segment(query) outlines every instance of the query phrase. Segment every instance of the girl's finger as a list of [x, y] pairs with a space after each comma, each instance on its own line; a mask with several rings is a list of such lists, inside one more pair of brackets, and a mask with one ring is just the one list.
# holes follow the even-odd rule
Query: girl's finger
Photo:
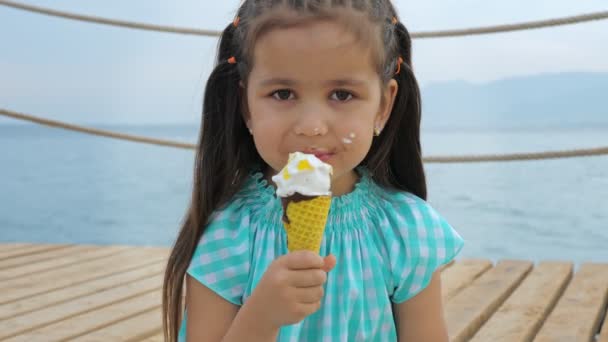
[[289, 279], [288, 284], [293, 287], [298, 288], [306, 288], [315, 286], [319, 286], [325, 283], [327, 279], [327, 274], [324, 270], [320, 269], [314, 269], [310, 270], [303, 270], [289, 271], [288, 278]]
[[330, 254], [324, 258], [324, 262], [323, 269], [325, 272], [330, 272], [336, 265], [337, 261], [335, 256]]
[[314, 303], [302, 303], [298, 305], [298, 312], [304, 316], [308, 316], [319, 310], [321, 303], [322, 302], [318, 301]]
[[318, 302], [322, 300], [324, 294], [324, 290], [322, 286], [313, 286], [315, 287], [302, 288], [298, 288], [294, 289], [293, 295], [295, 300], [299, 303], [306, 304], [313, 304]]
[[285, 257], [286, 266], [291, 270], [299, 270], [316, 269], [320, 269], [324, 265], [323, 259], [319, 255], [309, 251], [296, 251], [288, 254]]

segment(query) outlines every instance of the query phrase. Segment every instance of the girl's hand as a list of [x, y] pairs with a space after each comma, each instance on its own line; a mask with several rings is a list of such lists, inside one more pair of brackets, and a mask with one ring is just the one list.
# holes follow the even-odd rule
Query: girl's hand
[[336, 261], [335, 257], [330, 255], [325, 258], [308, 251], [296, 251], [278, 258], [271, 264], [257, 286], [248, 302], [253, 307], [260, 324], [264, 324], [268, 329], [278, 329], [283, 326], [297, 323], [319, 309], [324, 293], [323, 285], [327, 279], [327, 272], [334, 268]]

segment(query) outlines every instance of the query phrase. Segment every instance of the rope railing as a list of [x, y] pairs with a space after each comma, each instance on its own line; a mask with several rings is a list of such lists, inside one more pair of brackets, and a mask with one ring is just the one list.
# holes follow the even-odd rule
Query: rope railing
[[[522, 161], [540, 160], [608, 155], [608, 146], [595, 148], [526, 153], [504, 154], [469, 155], [455, 156], [432, 156], [423, 158], [425, 163], [468, 163], [491, 162]], [[41, 118], [0, 108], [0, 115], [19, 120], [32, 122], [37, 124], [94, 135], [110, 138], [140, 143], [184, 149], [195, 149], [196, 145], [192, 144], [133, 135], [98, 129], [71, 124], [59, 121]]]
[[414, 32], [411, 37], [420, 39], [437, 38], [458, 37], [491, 34], [529, 30], [561, 26], [570, 25], [593, 21], [608, 19], [608, 11], [597, 12], [579, 15], [557, 18], [510, 24], [497, 25], [491, 26], [472, 28], [459, 29], [439, 31]]
[[[415, 32], [410, 35], [414, 38], [421, 39], [468, 36], [500, 33], [543, 28], [575, 24], [599, 20], [608, 19], [608, 11], [601, 11], [579, 15], [527, 22], [471, 28], [447, 30]], [[216, 37], [221, 35], [221, 31], [159, 25], [128, 21], [119, 20], [79, 14], [67, 12], [5, 0], [0, 0], [0, 4], [12, 8], [45, 15], [80, 21], [127, 28], [168, 33], [190, 35]]]
[[155, 145], [185, 149], [194, 149], [197, 145], [146, 137], [133, 135], [98, 129], [71, 124], [59, 121], [52, 120], [15, 112], [4, 109], [0, 109], [0, 115], [23, 121], [27, 121], [46, 126], [84, 133], [87, 134], [128, 141]]

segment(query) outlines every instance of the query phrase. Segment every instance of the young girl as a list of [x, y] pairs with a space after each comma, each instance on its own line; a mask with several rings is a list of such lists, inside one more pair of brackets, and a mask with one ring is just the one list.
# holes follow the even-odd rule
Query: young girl
[[[461, 238], [442, 217], [425, 202], [426, 188], [419, 135], [421, 110], [419, 90], [411, 65], [411, 39], [389, 0], [243, 0], [236, 20], [224, 30], [219, 46], [218, 60], [206, 86], [200, 139], [197, 152], [192, 202], [170, 257], [166, 271], [163, 302], [166, 338], [170, 341], [444, 341], [448, 339], [442, 309], [439, 267], [453, 259], [464, 244]], [[310, 152], [333, 167], [332, 202], [320, 253], [300, 252], [288, 253], [282, 219], [283, 209], [271, 179], [286, 163], [290, 152]], [[185, 310], [181, 303], [185, 284]]]

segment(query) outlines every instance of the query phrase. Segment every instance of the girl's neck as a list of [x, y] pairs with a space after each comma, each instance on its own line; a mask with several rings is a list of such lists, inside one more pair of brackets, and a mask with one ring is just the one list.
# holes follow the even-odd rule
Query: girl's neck
[[351, 193], [354, 190], [355, 186], [361, 177], [355, 170], [351, 170], [341, 175], [337, 179], [335, 176], [332, 180], [331, 190], [334, 197], [337, 197]]

